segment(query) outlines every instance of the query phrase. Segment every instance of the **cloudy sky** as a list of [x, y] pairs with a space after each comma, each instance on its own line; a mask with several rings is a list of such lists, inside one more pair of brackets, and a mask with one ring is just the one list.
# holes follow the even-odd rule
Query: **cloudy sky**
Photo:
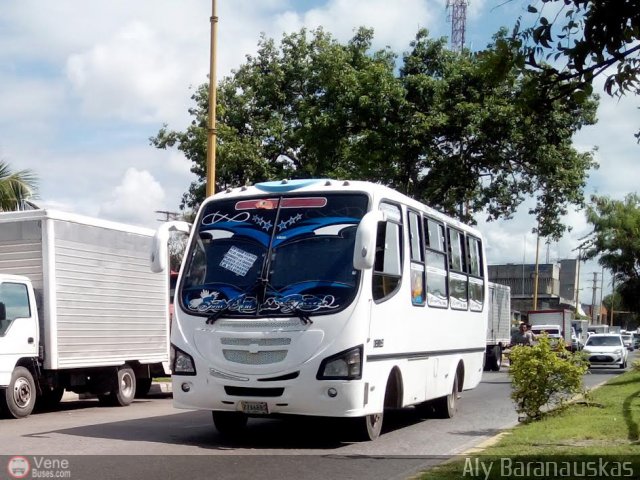
[[[177, 211], [181, 196], [193, 179], [189, 162], [176, 151], [162, 151], [149, 146], [149, 140], [165, 122], [171, 129], [182, 130], [188, 125], [191, 90], [206, 81], [209, 70], [211, 0], [58, 0], [49, 3], [36, 0], [3, 0], [0, 16], [0, 155], [14, 170], [31, 169], [39, 175], [40, 205], [155, 228], [160, 217], [155, 210]], [[406, 51], [418, 28], [427, 28], [433, 37], [450, 36], [451, 24], [447, 21], [446, 0], [217, 0], [218, 25], [217, 78], [227, 75], [255, 50], [261, 33], [278, 40], [282, 33], [321, 26], [340, 40], [347, 41], [359, 25], [374, 28], [376, 47], [390, 46], [399, 53]], [[640, 169], [636, 159], [639, 149], [632, 134], [640, 127], [639, 101], [632, 97], [618, 101], [602, 97], [598, 124], [581, 132], [575, 139], [578, 148], [588, 150], [597, 146], [600, 169], [592, 173], [586, 192], [620, 197], [635, 191]], [[534, 221], [524, 212], [512, 220], [480, 225], [487, 236], [489, 263], [534, 261], [535, 237], [530, 234]], [[467, 47], [483, 49], [500, 26], [510, 27], [527, 6], [525, 1], [472, 0], [467, 13]], [[574, 229], [559, 242], [540, 249], [541, 261], [575, 257], [576, 240], [589, 231], [582, 212], [573, 212], [565, 220]], [[591, 278], [596, 264], [583, 267], [583, 278]], [[591, 300], [591, 291], [584, 289], [581, 298]]]

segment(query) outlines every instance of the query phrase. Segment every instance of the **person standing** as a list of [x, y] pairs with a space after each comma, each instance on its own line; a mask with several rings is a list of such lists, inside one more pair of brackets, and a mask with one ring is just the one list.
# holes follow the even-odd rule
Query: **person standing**
[[518, 331], [513, 333], [510, 342], [510, 346], [513, 347], [518, 345], [522, 345], [529, 346], [533, 345], [533, 335], [531, 332], [527, 332], [527, 328], [525, 322], [520, 323]]

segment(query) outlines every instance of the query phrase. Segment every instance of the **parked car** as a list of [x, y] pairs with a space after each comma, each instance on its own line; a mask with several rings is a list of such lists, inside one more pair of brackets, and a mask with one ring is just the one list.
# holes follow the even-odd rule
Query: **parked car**
[[624, 345], [621, 334], [611, 334], [592, 334], [587, 340], [583, 350], [587, 355], [587, 359], [591, 366], [609, 366], [616, 365], [623, 369], [627, 367], [628, 350]]
[[636, 349], [640, 348], [640, 333], [636, 332], [633, 332], [632, 335], [634, 349]]
[[634, 351], [633, 340], [632, 336], [629, 332], [628, 334], [623, 334], [621, 335], [623, 342], [624, 346], [630, 351]]

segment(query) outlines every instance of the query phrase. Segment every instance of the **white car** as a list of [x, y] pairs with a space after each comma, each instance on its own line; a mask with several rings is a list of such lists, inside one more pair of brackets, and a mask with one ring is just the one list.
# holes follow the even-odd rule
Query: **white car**
[[609, 334], [592, 334], [587, 340], [583, 350], [587, 355], [587, 359], [591, 366], [602, 365], [604, 366], [617, 365], [622, 369], [627, 368], [627, 359], [628, 351], [624, 344], [620, 334]]

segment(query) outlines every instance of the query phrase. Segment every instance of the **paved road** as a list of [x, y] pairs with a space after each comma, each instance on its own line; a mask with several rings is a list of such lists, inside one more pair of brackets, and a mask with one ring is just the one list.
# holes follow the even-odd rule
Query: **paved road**
[[[189, 478], [244, 479], [258, 474], [279, 479], [405, 479], [430, 465], [440, 462], [445, 456], [464, 452], [517, 422], [517, 416], [509, 398], [510, 386], [507, 371], [486, 372], [479, 387], [463, 394], [459, 412], [452, 420], [421, 419], [409, 408], [386, 416], [384, 434], [374, 442], [351, 443], [335, 435], [336, 425], [331, 422], [308, 419], [275, 420], [267, 419], [251, 419], [245, 437], [231, 441], [220, 436], [213, 426], [209, 412], [183, 411], [173, 409], [169, 395], [163, 394], [136, 401], [126, 409], [101, 407], [96, 400], [65, 400], [56, 411], [39, 413], [22, 420], [0, 420], [0, 455], [44, 455], [70, 459], [72, 478], [184, 478], [186, 471]], [[596, 385], [623, 371], [598, 368], [584, 378], [588, 386]], [[0, 473], [5, 470], [0, 459]]]

